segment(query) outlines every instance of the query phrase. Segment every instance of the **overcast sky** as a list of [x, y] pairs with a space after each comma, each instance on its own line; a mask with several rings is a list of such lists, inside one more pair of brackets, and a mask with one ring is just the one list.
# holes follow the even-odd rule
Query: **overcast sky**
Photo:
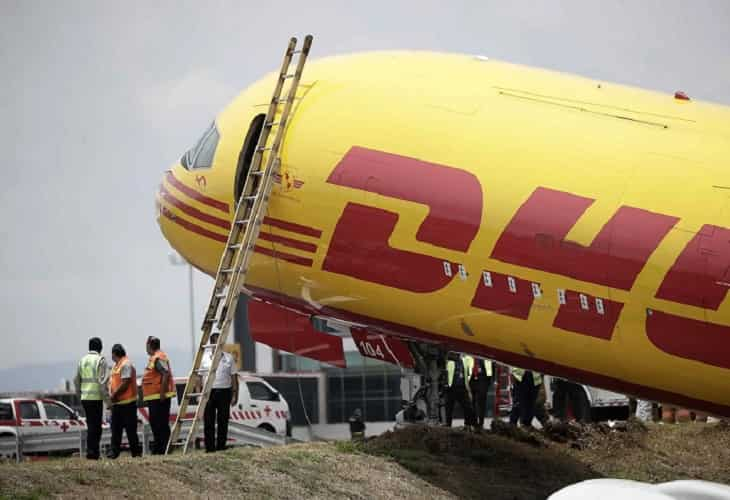
[[[468, 2], [372, 0], [360, 2], [254, 2], [0, 1], [0, 140], [1, 154], [0, 203], [3, 243], [0, 253], [0, 316], [3, 342], [0, 348], [0, 368], [78, 358], [85, 350], [88, 337], [97, 334], [110, 345], [118, 341], [141, 353], [146, 335], [157, 334], [169, 349], [189, 349], [190, 342], [186, 270], [169, 264], [169, 249], [154, 220], [154, 194], [163, 172], [194, 142], [216, 113], [242, 89], [279, 65], [289, 35], [315, 34], [312, 57], [376, 49], [423, 49], [476, 54], [665, 91], [685, 90], [690, 96], [730, 104], [730, 1], [485, 1]], [[197, 319], [201, 318], [212, 280], [199, 274], [196, 278]]]

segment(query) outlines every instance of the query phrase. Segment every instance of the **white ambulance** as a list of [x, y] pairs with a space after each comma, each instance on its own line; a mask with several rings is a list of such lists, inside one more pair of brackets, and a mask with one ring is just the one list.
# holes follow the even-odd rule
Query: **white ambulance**
[[[237, 401], [231, 406], [230, 421], [239, 423], [264, 430], [284, 436], [291, 436], [291, 423], [288, 402], [270, 384], [263, 379], [244, 372], [238, 372], [239, 388]], [[172, 399], [170, 420], [172, 425], [178, 412], [180, 402], [188, 377], [175, 377], [175, 383], [177, 396]], [[140, 418], [144, 423], [148, 422], [148, 415], [147, 408], [141, 407], [138, 413]], [[188, 406], [186, 416], [193, 417], [198, 404]], [[202, 424], [200, 428], [202, 434]]]

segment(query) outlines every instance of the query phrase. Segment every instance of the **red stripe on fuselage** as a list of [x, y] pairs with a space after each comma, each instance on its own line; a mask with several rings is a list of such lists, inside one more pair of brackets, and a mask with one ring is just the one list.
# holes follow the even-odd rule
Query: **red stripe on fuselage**
[[315, 244], [304, 242], [290, 238], [263, 232], [259, 232], [259, 239], [272, 242], [277, 243], [293, 248], [314, 253], [317, 249], [317, 246]]
[[161, 195], [164, 200], [184, 213], [207, 223], [229, 230], [231, 226], [229, 221], [211, 215], [201, 211], [194, 207], [190, 206], [178, 199], [172, 194], [167, 189], [163, 184], [160, 188]]
[[283, 252], [262, 247], [258, 245], [254, 247], [254, 252], [276, 258], [296, 264], [311, 267], [313, 264], [313, 260], [295, 255]]
[[167, 171], [166, 180], [175, 188], [191, 198], [201, 203], [212, 207], [227, 213], [229, 212], [229, 205], [214, 198], [209, 197], [191, 188], [180, 181], [175, 177], [172, 171]]
[[594, 200], [565, 192], [539, 187], [518, 210], [498, 240], [492, 253], [492, 258], [513, 264], [549, 272], [589, 282], [626, 290], [630, 290], [637, 276], [661, 241], [676, 223], [678, 218], [651, 212], [637, 208], [622, 206], [601, 230], [588, 248], [572, 241], [566, 241], [565, 237]]
[[172, 222], [194, 233], [214, 240], [219, 242], [226, 243], [227, 241], [227, 236], [211, 231], [179, 217], [172, 213], [166, 207], [162, 207], [161, 211], [162, 215]]
[[581, 304], [580, 298], [581, 292], [566, 290], [566, 304], [561, 304], [553, 323], [553, 327], [606, 340], [610, 340], [624, 304], [599, 297], [602, 303], [603, 314], [600, 314], [596, 302], [596, 297], [585, 294], [588, 309], [584, 309]]
[[266, 216], [263, 220], [263, 224], [268, 225], [292, 232], [299, 233], [303, 235], [318, 238], [323, 234], [321, 230], [310, 227], [281, 220]]
[[682, 317], [655, 310], [647, 312], [646, 325], [647, 336], [655, 346], [665, 352], [686, 359], [690, 359], [730, 370], [730, 327], [713, 323]]

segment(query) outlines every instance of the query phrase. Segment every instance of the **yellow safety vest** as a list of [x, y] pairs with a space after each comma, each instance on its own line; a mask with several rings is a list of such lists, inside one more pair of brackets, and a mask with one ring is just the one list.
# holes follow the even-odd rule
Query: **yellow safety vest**
[[81, 359], [79, 363], [80, 391], [82, 400], [91, 400], [98, 401], [103, 399], [101, 384], [99, 383], [98, 372], [99, 363], [102, 357], [97, 353], [89, 353]]
[[[468, 390], [469, 388], [469, 383], [471, 379], [473, 368], [474, 361], [473, 357], [466, 355], [461, 358], [463, 365], [465, 381], [465, 384]], [[455, 361], [449, 360], [447, 363], [447, 383], [448, 387], [452, 387], [455, 370]]]
[[[485, 368], [485, 375], [490, 378], [493, 374], [492, 362], [491, 361], [487, 359], [483, 359]], [[478, 363], [475, 359], [474, 364]]]
[[[521, 382], [525, 372], [525, 370], [521, 368], [512, 368], [512, 374], [517, 380]], [[536, 386], [542, 384], [542, 377], [540, 373], [533, 371], [533, 382]]]

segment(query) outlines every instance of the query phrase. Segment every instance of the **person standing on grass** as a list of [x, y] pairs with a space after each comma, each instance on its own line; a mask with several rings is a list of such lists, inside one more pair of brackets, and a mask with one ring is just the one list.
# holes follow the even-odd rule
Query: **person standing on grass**
[[[228, 426], [230, 417], [230, 407], [237, 403], [239, 386], [235, 360], [230, 353], [223, 351], [217, 368], [211, 392], [204, 413], [204, 438], [206, 452], [211, 452], [225, 450], [227, 441]], [[212, 352], [207, 350], [201, 362], [201, 368], [210, 370], [213, 358]], [[210, 335], [210, 344], [217, 344], [219, 336], [218, 332]]]
[[100, 456], [99, 446], [101, 437], [104, 402], [109, 397], [106, 391], [108, 376], [108, 368], [105, 358], [101, 355], [102, 347], [102, 342], [100, 338], [94, 337], [89, 340], [88, 347], [89, 351], [79, 362], [75, 378], [75, 385], [77, 394], [80, 398], [86, 416], [87, 434], [87, 440], [86, 459], [98, 460]]
[[149, 409], [149, 419], [154, 441], [152, 448], [152, 454], [165, 454], [170, 434], [169, 420], [171, 403], [170, 398], [175, 396], [174, 381], [168, 356], [160, 348], [160, 339], [151, 335], [147, 340], [146, 345], [147, 354], [150, 356], [143, 375], [143, 398]]

